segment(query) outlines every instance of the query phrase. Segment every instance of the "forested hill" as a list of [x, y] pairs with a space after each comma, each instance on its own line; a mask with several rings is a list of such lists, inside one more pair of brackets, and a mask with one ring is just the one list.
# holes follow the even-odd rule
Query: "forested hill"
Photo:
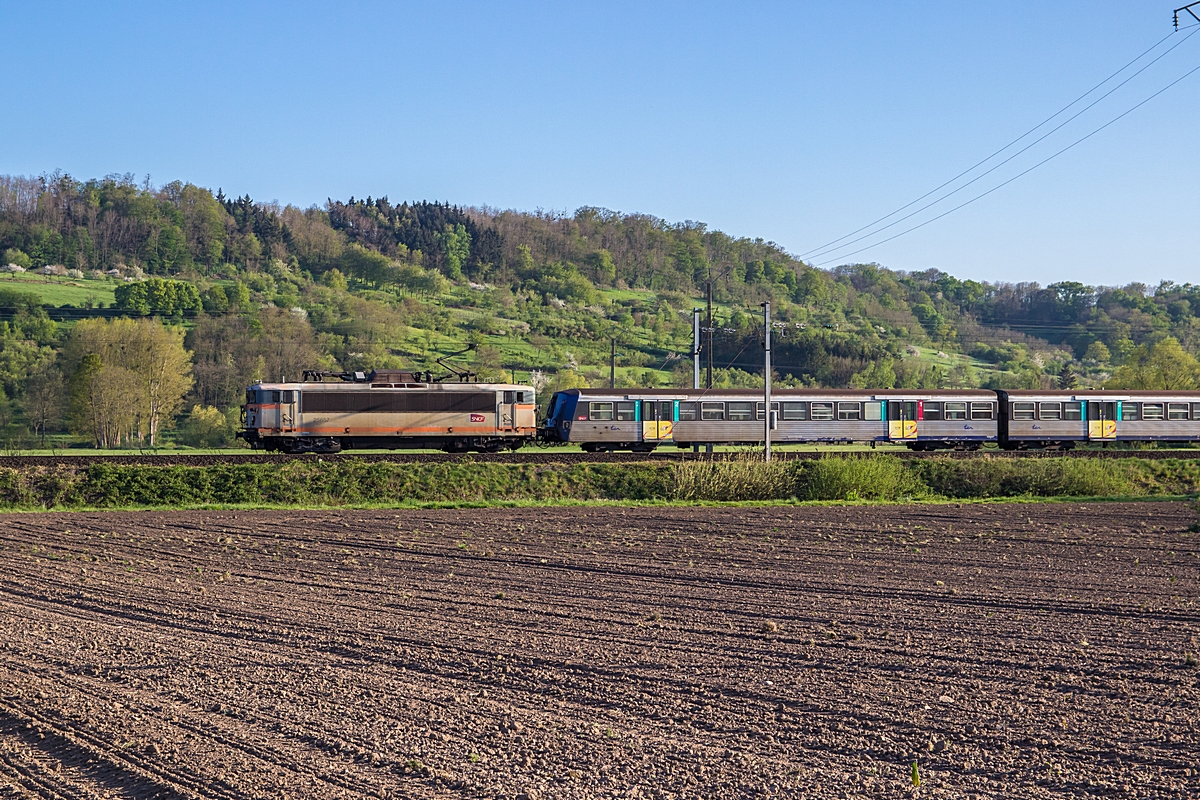
[[585, 207], [572, 214], [520, 212], [378, 198], [329, 200], [323, 208], [279, 206], [175, 181], [158, 188], [123, 175], [83, 181], [58, 173], [37, 178], [0, 177], [0, 266], [6, 270], [1, 292], [0, 379], [9, 412], [0, 412], [0, 424], [22, 420], [29, 376], [58, 369], [66, 392], [79, 362], [68, 344], [80, 318], [147, 317], [183, 327], [195, 377], [184, 403], [230, 410], [249, 381], [299, 375], [305, 367], [360, 369], [397, 366], [433, 368], [436, 357], [475, 345], [466, 359], [486, 378], [515, 372], [548, 388], [606, 381], [610, 337], [618, 340], [621, 384], [686, 383], [692, 308], [701, 304], [706, 283], [713, 283], [717, 314], [714, 360], [722, 384], [751, 385], [761, 380], [757, 306], [770, 298], [778, 324], [776, 363], [783, 383], [840, 386], [1037, 386], [1076, 381], [1090, 385], [1136, 380], [1195, 380], [1193, 352], [1200, 343], [1200, 287], [1132, 284], [1123, 288], [966, 282], [943, 272], [901, 273], [873, 264], [851, 264], [827, 272], [808, 266], [772, 242], [731, 236], [694, 222], [670, 223], [652, 216]]

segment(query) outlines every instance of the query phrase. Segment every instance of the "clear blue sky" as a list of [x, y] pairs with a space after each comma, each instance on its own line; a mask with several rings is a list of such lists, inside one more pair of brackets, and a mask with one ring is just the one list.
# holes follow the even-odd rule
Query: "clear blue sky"
[[[254, 198], [308, 206], [351, 195], [440, 200], [505, 208], [573, 210], [583, 204], [705, 223], [732, 234], [772, 240], [801, 254], [916, 198], [1033, 126], [1169, 33], [1172, 2], [1119, 2], [675, 4], [363, 3], [31, 3], [2, 0], [0, 173], [34, 174], [61, 169], [81, 178], [132, 172], [161, 184], [176, 178]], [[1200, 77], [1199, 72], [1085, 143], [998, 192], [919, 231], [851, 258], [914, 271], [934, 266], [965, 278], [1110, 283], [1200, 280]], [[1199, 34], [1068, 127], [971, 189], [986, 189], [1120, 113], [1200, 63]]]

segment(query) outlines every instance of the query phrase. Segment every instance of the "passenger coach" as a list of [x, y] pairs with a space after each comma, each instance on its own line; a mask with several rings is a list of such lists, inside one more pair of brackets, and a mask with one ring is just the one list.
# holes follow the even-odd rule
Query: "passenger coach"
[[521, 385], [454, 382], [440, 383], [422, 379], [421, 373], [375, 371], [368, 373], [339, 373], [342, 382], [259, 383], [247, 388], [244, 429], [238, 434], [254, 447], [271, 451], [332, 453], [351, 448], [435, 448], [453, 452], [496, 452], [506, 448], [516, 449], [537, 437], [535, 394], [533, 388]]
[[[997, 396], [992, 391], [947, 391], [779, 389], [772, 393], [772, 441], [779, 444], [876, 442], [900, 442], [914, 449], [976, 449], [986, 443], [998, 441]], [[684, 447], [700, 444], [753, 444], [763, 442], [764, 412], [761, 390], [627, 390], [573, 389], [554, 394], [541, 437], [551, 442], [578, 442], [585, 451], [618, 450], [651, 451], [665, 442]]]
[[1002, 443], [1007, 449], [1048, 448], [1069, 449], [1079, 442], [1200, 442], [1200, 394], [1194, 392], [1136, 391], [1090, 391], [998, 391], [1001, 404], [1000, 422]]

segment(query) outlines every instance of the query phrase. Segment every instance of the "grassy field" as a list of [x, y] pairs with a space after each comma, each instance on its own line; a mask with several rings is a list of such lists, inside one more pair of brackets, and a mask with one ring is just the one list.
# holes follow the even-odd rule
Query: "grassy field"
[[44, 304], [55, 306], [70, 305], [81, 308], [90, 300], [93, 305], [105, 304], [111, 306], [114, 301], [114, 289], [119, 284], [108, 280], [78, 279], [40, 276], [27, 274], [7, 275], [0, 279], [0, 288], [10, 288], [15, 290], [37, 294]]

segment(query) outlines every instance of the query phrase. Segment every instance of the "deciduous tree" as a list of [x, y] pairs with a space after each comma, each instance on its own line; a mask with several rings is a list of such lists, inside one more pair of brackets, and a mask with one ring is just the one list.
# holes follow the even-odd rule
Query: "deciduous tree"
[[1109, 388], [1140, 390], [1186, 390], [1195, 388], [1200, 377], [1200, 364], [1194, 356], [1184, 350], [1175, 338], [1167, 337], [1155, 343], [1140, 345], [1128, 355], [1107, 384]]
[[[134, 436], [147, 438], [151, 446], [157, 444], [160, 429], [174, 417], [193, 382], [191, 355], [183, 346], [184, 334], [181, 328], [165, 326], [157, 320], [119, 320], [90, 319], [81, 321], [73, 330], [64, 352], [66, 362], [73, 367], [73, 376], [82, 369], [86, 374], [87, 395], [92, 406], [104, 408], [106, 415], [119, 421], [109, 425], [103, 438], [122, 440], [125, 436], [124, 419], [114, 409], [127, 398], [113, 387], [119, 375], [133, 391], [135, 426], [131, 429]], [[77, 402], [81, 390], [73, 377], [72, 399]]]

